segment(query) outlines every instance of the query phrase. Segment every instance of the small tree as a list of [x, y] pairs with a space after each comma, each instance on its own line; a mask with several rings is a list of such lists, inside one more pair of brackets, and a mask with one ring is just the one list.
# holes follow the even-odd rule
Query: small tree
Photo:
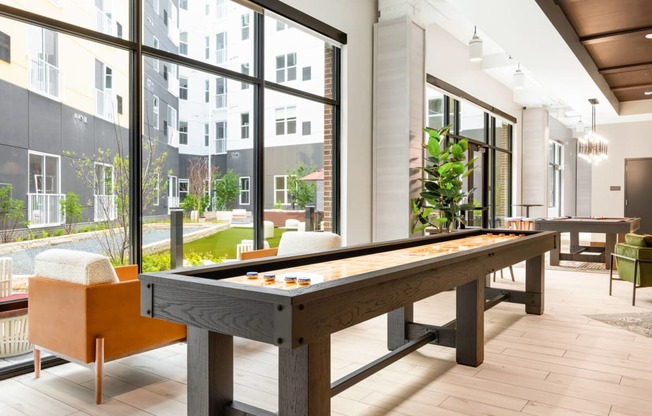
[[317, 186], [314, 181], [305, 181], [300, 179], [305, 176], [316, 171], [314, 167], [308, 167], [299, 162], [295, 170], [288, 171], [288, 184], [287, 182], [288, 189], [287, 191], [293, 202], [297, 205], [299, 209], [305, 209], [306, 205], [314, 203]]
[[188, 176], [188, 194], [184, 202], [187, 200], [190, 201], [182, 205], [190, 210], [196, 210], [201, 215], [207, 206], [208, 179], [214, 177], [217, 172], [217, 167], [211, 167], [211, 171], [209, 176], [208, 158], [197, 158], [188, 160], [188, 166], [187, 170]]
[[220, 178], [219, 173], [214, 174], [214, 194], [216, 202], [216, 210], [224, 211], [229, 209], [240, 193], [239, 176], [230, 169]]
[[79, 201], [78, 195], [72, 192], [66, 193], [66, 198], [59, 201], [61, 209], [65, 215], [65, 220], [64, 229], [66, 234], [71, 234], [74, 230], [74, 225], [82, 220], [83, 206]]
[[16, 228], [23, 218], [24, 202], [21, 200], [15, 199], [11, 197], [12, 189], [12, 185], [0, 187], [0, 242], [5, 243], [13, 241]]

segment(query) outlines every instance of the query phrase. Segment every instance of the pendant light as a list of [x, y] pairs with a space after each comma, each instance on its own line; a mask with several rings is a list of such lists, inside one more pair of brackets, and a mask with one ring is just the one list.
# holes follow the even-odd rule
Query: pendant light
[[517, 90], [523, 89], [525, 82], [525, 76], [524, 72], [520, 69], [520, 63], [519, 61], [517, 69], [514, 73], [513, 76], [514, 88]]
[[472, 62], [478, 62], [482, 60], [483, 54], [483, 43], [482, 39], [477, 36], [477, 28], [478, 27], [474, 26], [474, 33], [472, 38], [469, 42], [469, 60]]
[[592, 106], [592, 116], [591, 131], [586, 135], [578, 139], [578, 156], [590, 163], [598, 164], [602, 160], [607, 159], [608, 145], [608, 141], [604, 138], [596, 134], [595, 107], [598, 103], [598, 99], [589, 99], [589, 101]]

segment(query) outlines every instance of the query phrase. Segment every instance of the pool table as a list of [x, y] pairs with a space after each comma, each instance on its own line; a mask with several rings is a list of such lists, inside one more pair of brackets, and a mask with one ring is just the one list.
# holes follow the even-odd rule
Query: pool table
[[[553, 218], [539, 219], [535, 221], [535, 229], [539, 230], [554, 231], [561, 233], [570, 233], [570, 247], [569, 252], [562, 253], [559, 245], [550, 252], [550, 265], [558, 266], [561, 260], [596, 262], [605, 263], [605, 268], [609, 268], [610, 256], [619, 237], [627, 233], [633, 232], [640, 228], [640, 218], [579, 217], [559, 217]], [[605, 247], [583, 246], [579, 244], [579, 232], [590, 233], [605, 233]]]
[[[542, 314], [544, 309], [544, 254], [557, 246], [557, 234], [552, 232], [469, 229], [445, 234], [352, 247], [302, 255], [281, 256], [164, 272], [141, 274], [141, 315], [188, 325], [188, 416], [238, 415], [325, 416], [331, 414], [330, 403], [332, 397], [411, 352], [429, 343], [455, 348], [457, 364], [479, 366], [484, 360], [484, 311], [502, 301], [524, 304], [526, 313]], [[233, 370], [234, 335], [278, 346], [278, 414], [233, 400]], [[390, 353], [331, 384], [331, 334], [387, 313], [387, 342]], [[449, 289], [456, 289], [456, 320], [440, 326], [414, 322], [413, 303]], [[487, 287], [489, 273], [526, 260], [525, 291]]]

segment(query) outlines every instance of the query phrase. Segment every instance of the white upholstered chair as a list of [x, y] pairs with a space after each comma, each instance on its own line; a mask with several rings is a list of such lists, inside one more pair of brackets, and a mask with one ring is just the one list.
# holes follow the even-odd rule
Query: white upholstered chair
[[341, 237], [335, 233], [329, 232], [286, 232], [281, 237], [278, 248], [278, 255], [283, 255], [316, 252], [341, 247]]

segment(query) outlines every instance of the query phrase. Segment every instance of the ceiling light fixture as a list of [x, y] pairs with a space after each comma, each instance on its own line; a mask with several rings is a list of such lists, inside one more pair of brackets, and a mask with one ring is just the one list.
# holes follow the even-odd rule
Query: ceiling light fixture
[[474, 26], [474, 33], [472, 38], [469, 42], [469, 60], [472, 62], [477, 62], [482, 60], [483, 54], [483, 43], [482, 39], [477, 36], [477, 28], [478, 27]]
[[579, 134], [584, 134], [585, 126], [582, 120], [580, 115], [580, 119], [577, 123], [575, 127], [576, 132]]
[[595, 133], [596, 126], [595, 117], [595, 107], [598, 103], [598, 99], [589, 99], [589, 101], [592, 106], [592, 120], [591, 131], [585, 136], [578, 139], [578, 156], [590, 163], [597, 164], [604, 159], [607, 159], [608, 145], [608, 141]]
[[518, 90], [523, 89], [525, 82], [525, 76], [524, 72], [520, 69], [520, 63], [519, 61], [517, 69], [514, 73], [513, 76], [514, 88]]

